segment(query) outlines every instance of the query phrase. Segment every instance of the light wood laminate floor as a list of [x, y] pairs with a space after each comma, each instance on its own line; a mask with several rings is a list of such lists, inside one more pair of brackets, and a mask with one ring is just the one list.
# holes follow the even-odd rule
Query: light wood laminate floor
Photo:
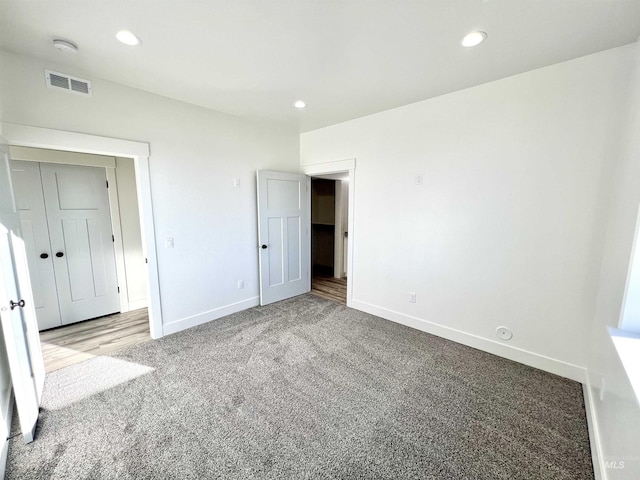
[[141, 343], [150, 340], [148, 312], [146, 308], [123, 313], [115, 314], [41, 332], [40, 336], [46, 372], [50, 372], [97, 356], [110, 354], [129, 346]]
[[318, 296], [344, 305], [346, 304], [347, 286], [347, 279], [343, 278], [339, 279], [331, 276], [316, 276], [318, 275], [312, 277], [312, 284], [311, 293]]

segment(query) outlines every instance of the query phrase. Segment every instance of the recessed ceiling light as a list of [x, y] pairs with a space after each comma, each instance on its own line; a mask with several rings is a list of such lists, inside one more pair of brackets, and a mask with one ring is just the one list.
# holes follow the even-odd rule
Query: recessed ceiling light
[[294, 103], [294, 107], [298, 109], [303, 109], [306, 107], [306, 103], [304, 101], [300, 100], [299, 100]]
[[78, 51], [78, 47], [73, 43], [69, 41], [61, 39], [54, 39], [53, 42], [53, 46], [58, 49], [64, 52], [69, 53], [75, 53]]
[[487, 33], [480, 31], [474, 31], [464, 36], [461, 41], [461, 45], [465, 47], [473, 47], [478, 45], [484, 41], [487, 37]]
[[141, 44], [141, 40], [135, 35], [129, 31], [124, 30], [117, 32], [116, 37], [120, 42], [126, 45], [131, 46], [137, 46]]

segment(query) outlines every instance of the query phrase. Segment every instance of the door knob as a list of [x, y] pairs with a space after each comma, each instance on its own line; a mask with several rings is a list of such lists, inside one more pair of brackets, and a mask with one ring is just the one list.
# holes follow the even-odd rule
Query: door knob
[[41, 255], [40, 253], [40, 258], [42, 259], [46, 259], [50, 256], [46, 253], [42, 253]]
[[17, 307], [19, 307], [21, 308], [25, 306], [25, 302], [23, 298], [21, 301], [15, 302], [12, 300], [10, 300], [10, 309], [13, 310]]
[[56, 257], [60, 258], [64, 256], [64, 253], [62, 252], [58, 252], [54, 255], [56, 255]]
[[264, 245], [261, 245], [262, 250], [263, 249], [267, 249], [267, 245], [266, 244], [262, 244]]

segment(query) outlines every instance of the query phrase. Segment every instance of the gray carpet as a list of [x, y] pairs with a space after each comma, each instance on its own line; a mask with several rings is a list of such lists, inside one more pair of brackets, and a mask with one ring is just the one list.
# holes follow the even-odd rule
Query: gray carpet
[[577, 383], [353, 310], [310, 295], [306, 295], [265, 307], [259, 307], [106, 357], [94, 359], [48, 374], [36, 442], [25, 446], [19, 438], [11, 440], [7, 479], [215, 479], [309, 479], [593, 479], [581, 385]]

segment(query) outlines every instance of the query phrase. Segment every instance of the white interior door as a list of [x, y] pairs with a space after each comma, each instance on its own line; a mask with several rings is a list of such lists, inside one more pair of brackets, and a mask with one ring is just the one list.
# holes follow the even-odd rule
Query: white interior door
[[20, 221], [14, 200], [10, 169], [8, 147], [0, 137], [0, 316], [11, 375], [12, 383], [21, 430], [25, 442], [31, 442], [34, 438], [44, 379], [44, 368], [26, 256], [26, 252], [20, 229]]
[[310, 239], [309, 234], [310, 222], [309, 179], [307, 175], [268, 171], [257, 171], [257, 178], [259, 260], [260, 272], [260, 304], [264, 305], [305, 293], [310, 292]]
[[11, 169], [15, 200], [21, 223], [21, 229], [26, 249], [35, 307], [39, 330], [43, 330], [60, 326], [61, 322], [54, 271], [54, 257], [51, 250], [41, 179], [40, 164], [36, 162], [18, 161], [13, 160], [11, 164]]
[[41, 163], [40, 167], [54, 267], [62, 324], [67, 324], [114, 313], [120, 311], [114, 250], [105, 169], [97, 167]]

